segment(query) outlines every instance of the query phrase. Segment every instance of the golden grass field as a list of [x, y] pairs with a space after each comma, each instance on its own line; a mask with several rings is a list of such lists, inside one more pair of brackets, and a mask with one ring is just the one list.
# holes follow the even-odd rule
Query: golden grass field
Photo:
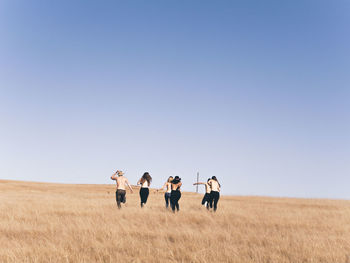
[[334, 262], [341, 263], [350, 262], [350, 201], [339, 200], [279, 198], [257, 197], [221, 196], [217, 213], [208, 212], [200, 203], [202, 195], [191, 193], [183, 193], [180, 203], [180, 213], [174, 214], [164, 208], [163, 193], [155, 193], [151, 191], [147, 205], [143, 210], [139, 206], [139, 197], [137, 189], [133, 194], [127, 193], [127, 204], [119, 211], [115, 204], [115, 185], [72, 185], [22, 182], [0, 180], [0, 205], [1, 209], [0, 232], [0, 262], [277, 262], [323, 262], [327, 263]]

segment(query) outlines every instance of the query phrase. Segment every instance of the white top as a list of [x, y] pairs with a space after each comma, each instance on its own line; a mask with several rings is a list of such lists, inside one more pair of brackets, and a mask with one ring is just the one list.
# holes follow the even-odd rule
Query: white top
[[206, 193], [210, 193], [211, 192], [211, 188], [209, 184], [207, 183], [205, 183], [205, 185]]
[[218, 182], [214, 180], [211, 179], [209, 182], [209, 183], [211, 186], [211, 190], [213, 191], [220, 192], [220, 187]]
[[168, 182], [166, 183], [167, 191], [165, 192], [170, 193], [171, 193], [171, 182]]
[[141, 183], [141, 187], [144, 188], [148, 188], [149, 186], [148, 182], [146, 179], [142, 185]]

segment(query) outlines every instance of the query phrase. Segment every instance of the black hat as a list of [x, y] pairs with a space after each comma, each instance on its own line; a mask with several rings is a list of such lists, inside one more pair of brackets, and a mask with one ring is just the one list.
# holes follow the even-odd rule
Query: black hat
[[178, 176], [175, 176], [175, 177], [172, 182], [174, 184], [176, 184], [180, 182], [181, 180], [182, 179]]

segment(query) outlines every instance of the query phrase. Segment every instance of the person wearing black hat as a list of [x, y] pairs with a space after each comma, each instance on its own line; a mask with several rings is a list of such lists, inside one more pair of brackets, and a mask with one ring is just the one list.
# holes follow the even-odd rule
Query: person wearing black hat
[[179, 176], [175, 176], [171, 183], [171, 190], [172, 188], [170, 199], [171, 207], [173, 212], [175, 213], [175, 207], [178, 212], [179, 210], [179, 204], [178, 202], [181, 197], [181, 195], [180, 188], [182, 184], [181, 179]]

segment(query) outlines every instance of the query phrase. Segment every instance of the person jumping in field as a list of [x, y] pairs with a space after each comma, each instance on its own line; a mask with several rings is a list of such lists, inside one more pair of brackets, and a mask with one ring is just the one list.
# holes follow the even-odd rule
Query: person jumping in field
[[170, 176], [167, 181], [160, 190], [164, 190], [162, 189], [166, 188], [166, 191], [164, 196], [165, 200], [165, 205], [167, 209], [169, 207], [169, 203], [171, 195], [171, 191], [172, 191], [171, 187], [171, 183], [173, 179], [173, 178], [174, 177]]
[[192, 184], [195, 185], [201, 185], [199, 184], [205, 185], [205, 188], [206, 192], [202, 200], [202, 205], [206, 205], [206, 207], [209, 211], [209, 207], [211, 198], [210, 199], [211, 195], [211, 188], [209, 184], [210, 179], [209, 177], [206, 183], [200, 182]]
[[175, 176], [171, 183], [171, 190], [172, 188], [170, 199], [171, 207], [173, 212], [175, 213], [175, 207], [178, 212], [179, 210], [179, 200], [181, 197], [180, 187], [182, 186], [181, 180], [182, 179], [177, 176]]
[[[125, 177], [123, 172], [119, 170], [117, 170], [111, 177], [111, 179], [116, 181], [117, 188], [116, 193], [116, 199], [117, 205], [120, 210], [121, 206], [121, 203], [126, 203], [126, 185], [128, 186], [132, 194], [133, 192], [133, 190], [130, 185], [127, 178]], [[118, 177], [115, 176], [118, 175]]]
[[145, 172], [138, 182], [137, 181], [137, 185], [141, 185], [140, 192], [139, 191], [141, 202], [141, 209], [147, 202], [147, 201], [149, 194], [149, 187], [151, 183], [152, 179], [152, 178], [148, 172]]
[[210, 208], [213, 208], [213, 202], [214, 204], [214, 213], [217, 209], [217, 205], [220, 197], [220, 189], [221, 185], [220, 184], [215, 176], [213, 176], [209, 181], [208, 183], [211, 188], [210, 199]]

